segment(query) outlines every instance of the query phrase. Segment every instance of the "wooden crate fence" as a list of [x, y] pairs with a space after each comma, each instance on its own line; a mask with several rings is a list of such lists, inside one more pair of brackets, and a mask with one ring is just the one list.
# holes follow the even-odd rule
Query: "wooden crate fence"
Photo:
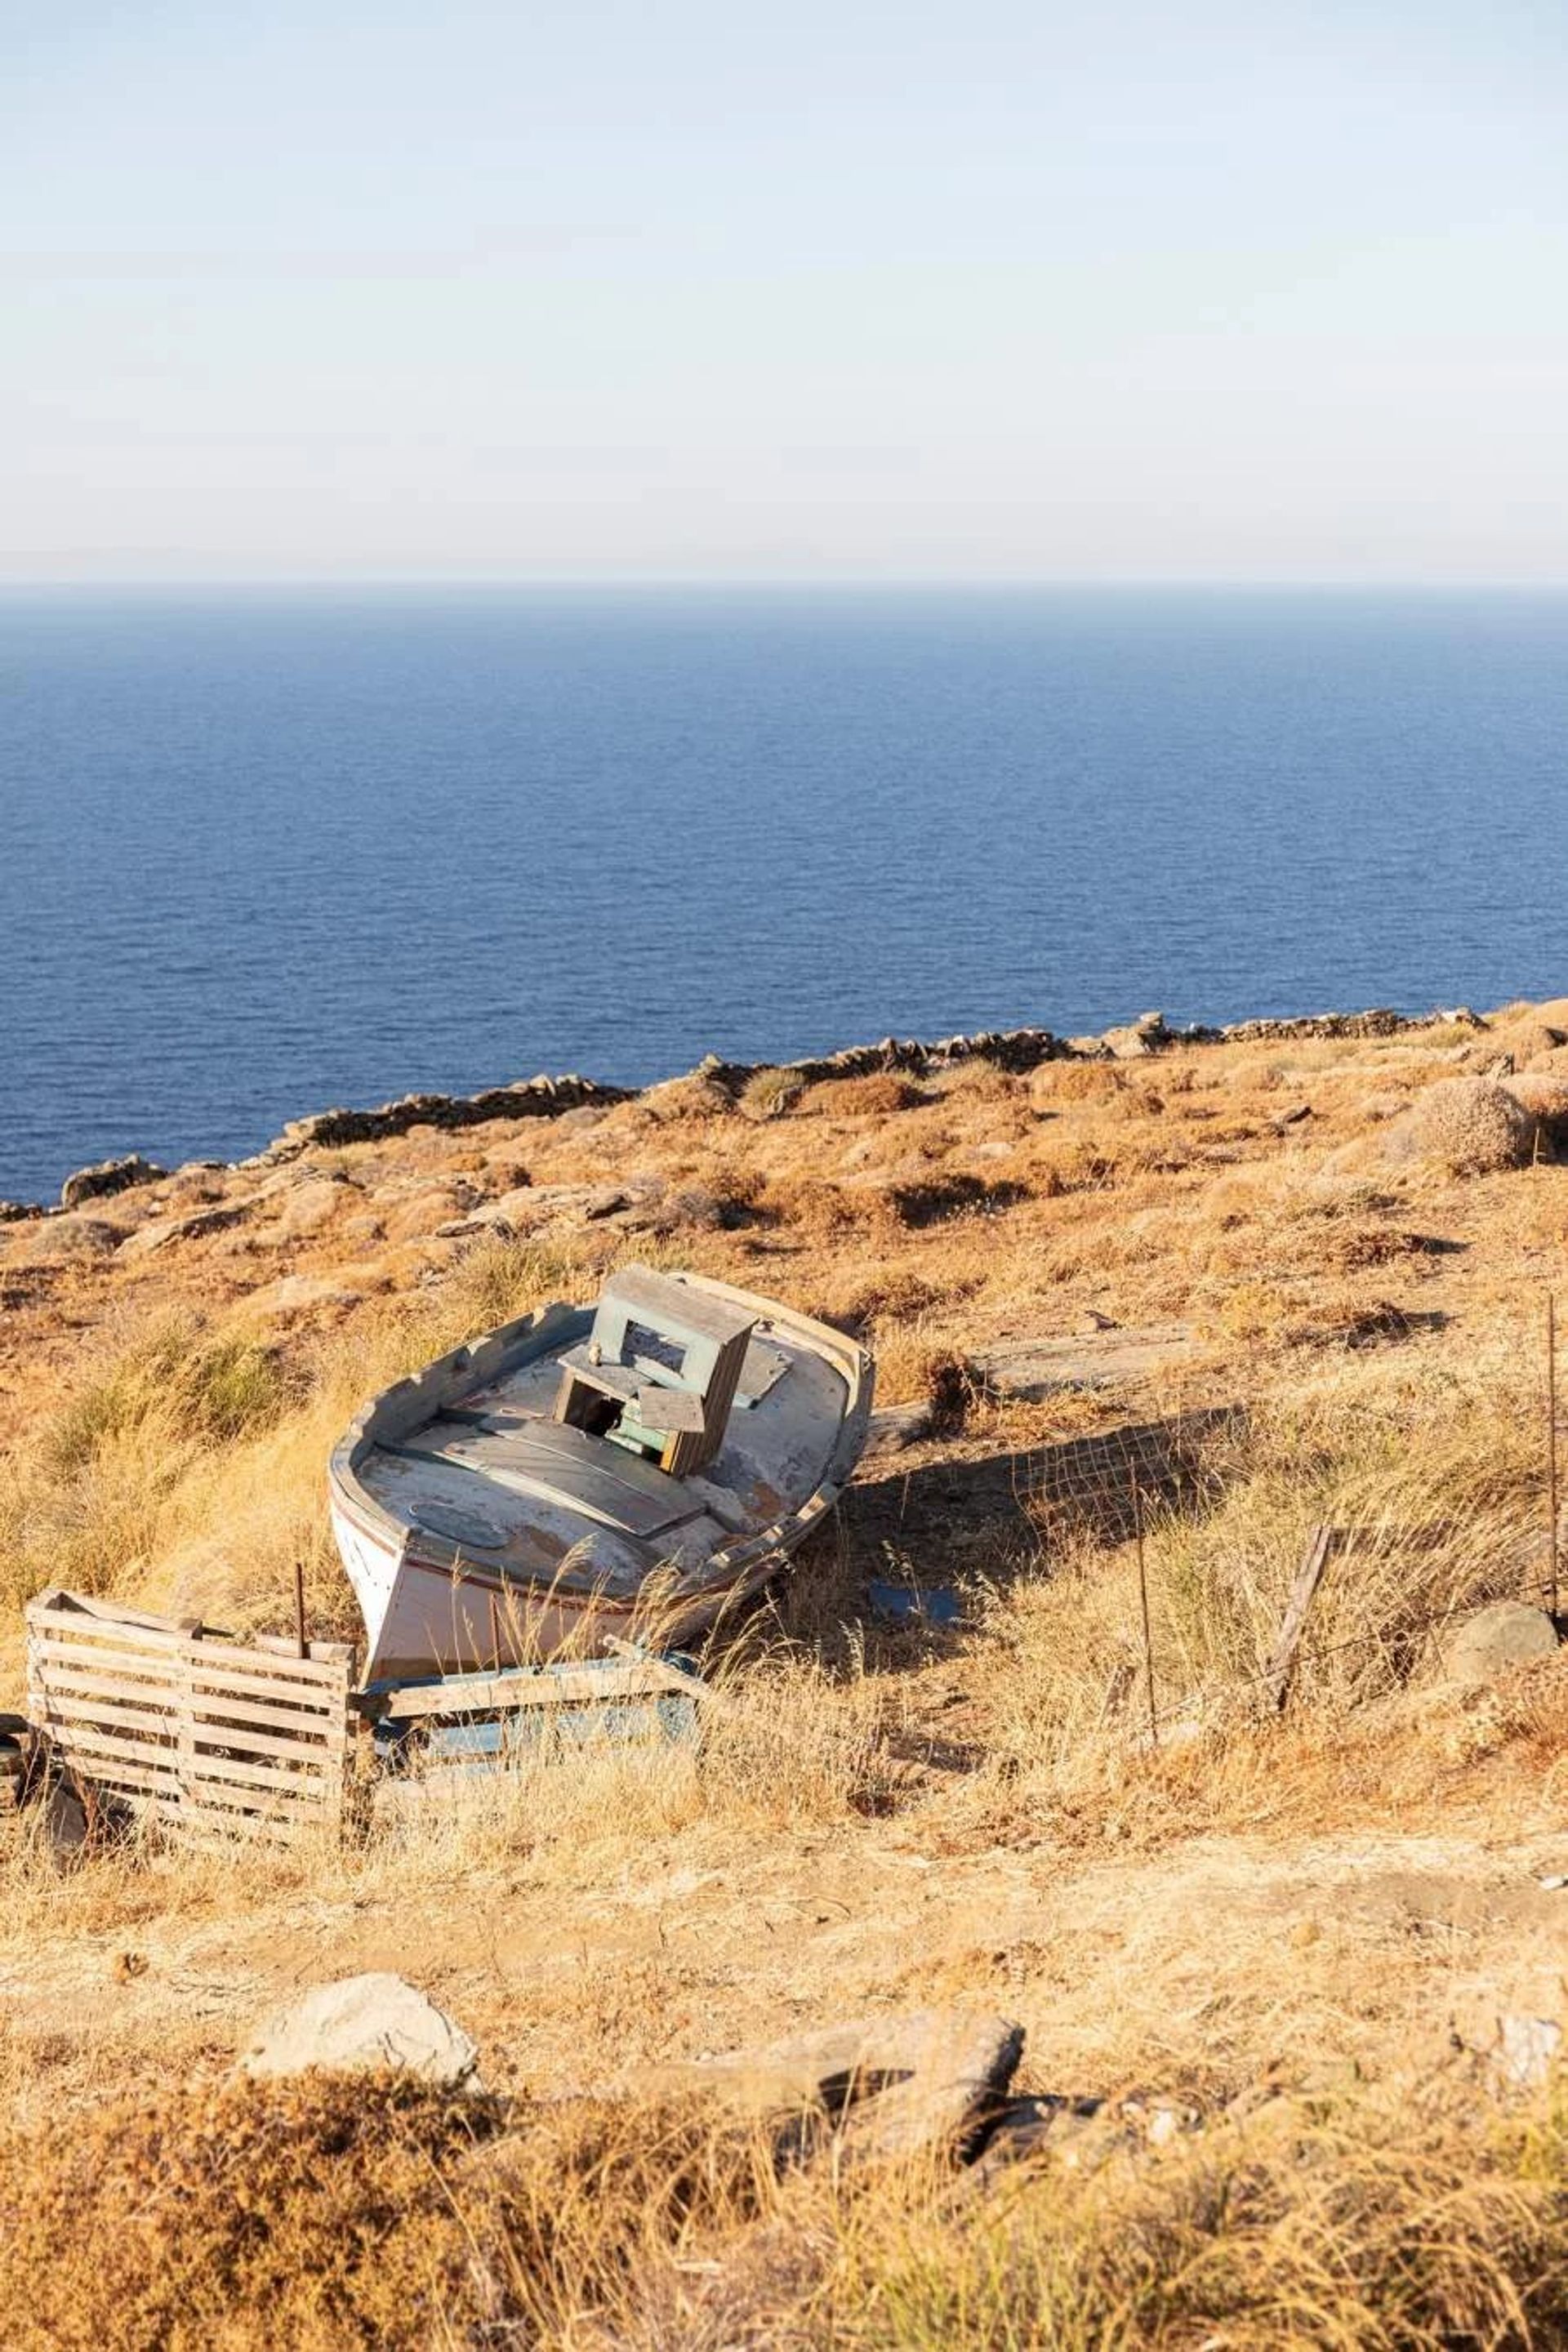
[[249, 1643], [198, 1624], [121, 1610], [58, 1589], [43, 1593], [26, 1606], [28, 1716], [55, 1759], [92, 1789], [152, 1812], [182, 1833], [258, 1836], [283, 1843], [341, 1821], [348, 1759], [351, 1654], [347, 1644], [314, 1643], [301, 1658], [289, 1642], [264, 1637]]

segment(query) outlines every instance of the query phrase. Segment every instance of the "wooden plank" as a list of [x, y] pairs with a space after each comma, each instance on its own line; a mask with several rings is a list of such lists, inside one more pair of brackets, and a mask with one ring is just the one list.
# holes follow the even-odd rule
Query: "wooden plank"
[[55, 1617], [37, 1627], [47, 1647], [64, 1646], [86, 1654], [118, 1650], [129, 1659], [158, 1654], [188, 1658], [202, 1669], [215, 1674], [229, 1670], [261, 1677], [283, 1686], [331, 1689], [346, 1682], [346, 1662], [263, 1654], [230, 1641], [173, 1641], [109, 1625], [80, 1627]]
[[300, 1659], [284, 1637], [258, 1636], [253, 1643], [222, 1633], [203, 1631], [198, 1621], [174, 1621], [100, 1602], [58, 1607], [47, 1596], [25, 1604], [25, 1622], [44, 1634], [73, 1643], [118, 1645], [130, 1654], [197, 1652], [205, 1664], [236, 1665], [292, 1680], [331, 1685], [343, 1677], [353, 1660], [351, 1644], [312, 1642], [310, 1657]]
[[[352, 1643], [311, 1638], [308, 1644], [308, 1659], [314, 1662], [351, 1666], [354, 1655]], [[265, 1654], [300, 1662], [296, 1637], [260, 1633], [251, 1637], [256, 1649]]]
[[145, 1642], [132, 1631], [120, 1636], [104, 1628], [80, 1633], [76, 1627], [51, 1621], [31, 1627], [28, 1644], [43, 1654], [128, 1664], [141, 1671], [174, 1670], [183, 1659], [186, 1645], [178, 1643]]
[[[183, 1769], [201, 1779], [215, 1773], [226, 1780], [255, 1780], [258, 1785], [287, 1788], [315, 1787], [334, 1777], [341, 1759], [339, 1752], [326, 1747], [280, 1741], [258, 1740], [263, 1754], [276, 1754], [297, 1764], [292, 1771], [263, 1762], [252, 1753], [252, 1735], [241, 1733], [227, 1737], [219, 1727], [195, 1725], [184, 1741], [173, 1717], [160, 1733], [150, 1738], [145, 1726], [134, 1718], [113, 1711], [95, 1712], [87, 1720], [52, 1718], [43, 1726], [57, 1750], [68, 1754], [78, 1749], [155, 1766], [178, 1779]], [[236, 1747], [241, 1751], [237, 1757], [220, 1752]]]
[[29, 1654], [45, 1664], [162, 1679], [167, 1688], [184, 1687], [187, 1679], [205, 1689], [226, 1690], [289, 1701], [303, 1708], [331, 1709], [347, 1692], [348, 1674], [345, 1666], [333, 1664], [324, 1676], [317, 1673], [310, 1682], [296, 1682], [272, 1663], [252, 1659], [247, 1667], [211, 1662], [198, 1645], [187, 1655], [161, 1653], [150, 1656], [36, 1634], [29, 1642]]
[[347, 1661], [332, 1658], [300, 1659], [294, 1654], [259, 1654], [254, 1648], [231, 1640], [218, 1641], [204, 1638], [190, 1645], [194, 1664], [200, 1668], [228, 1666], [278, 1679], [280, 1685], [296, 1683], [331, 1689], [346, 1682]]
[[55, 1742], [56, 1751], [68, 1765], [100, 1786], [125, 1785], [132, 1788], [163, 1791], [177, 1798], [180, 1792], [178, 1775], [172, 1759], [168, 1764], [155, 1766], [132, 1753], [128, 1754], [110, 1742], [79, 1737], [68, 1743]]
[[[716, 1713], [733, 1717], [738, 1711], [732, 1699], [699, 1677], [662, 1658], [650, 1658], [643, 1661], [662, 1676], [668, 1689], [684, 1693], [701, 1702]], [[606, 1635], [605, 1646], [617, 1654], [632, 1660], [643, 1657], [636, 1645], [618, 1637]]]
[[285, 1737], [277, 1742], [282, 1753], [295, 1748], [340, 1753], [348, 1744], [347, 1706], [327, 1714], [264, 1706], [224, 1695], [192, 1694], [188, 1698], [166, 1687], [128, 1685], [106, 1677], [82, 1676], [56, 1669], [35, 1686], [35, 1713], [47, 1712], [51, 1720], [91, 1719], [141, 1726], [151, 1735], [176, 1737], [180, 1720], [187, 1717], [197, 1727], [220, 1725], [230, 1731], [233, 1744], [272, 1745], [251, 1729], [255, 1725]]
[[189, 1636], [103, 1620], [84, 1618], [72, 1612], [41, 1612], [30, 1603], [25, 1612], [27, 1626], [39, 1633], [77, 1643], [96, 1646], [103, 1644], [132, 1650], [141, 1654], [181, 1654], [189, 1645]]
[[361, 1694], [361, 1704], [379, 1719], [399, 1721], [435, 1716], [458, 1716], [500, 1712], [511, 1707], [591, 1704], [658, 1696], [670, 1688], [668, 1670], [648, 1664], [629, 1672], [623, 1666], [580, 1667], [555, 1674], [522, 1672], [489, 1677], [473, 1676], [453, 1677], [443, 1683], [414, 1685], [385, 1694]]
[[260, 1704], [290, 1706], [300, 1712], [331, 1716], [346, 1702], [347, 1675], [337, 1688], [309, 1687], [281, 1683], [270, 1676], [244, 1675], [229, 1670], [213, 1673], [193, 1660], [185, 1679], [193, 1693], [206, 1697], [231, 1696]]
[[306, 1761], [328, 1762], [342, 1754], [345, 1743], [330, 1739], [301, 1739], [260, 1733], [248, 1726], [231, 1727], [222, 1723], [190, 1717], [191, 1735], [198, 1748], [216, 1743], [247, 1756], [292, 1758]]
[[1279, 1712], [1287, 1705], [1298, 1650], [1311, 1604], [1334, 1543], [1335, 1530], [1326, 1523], [1316, 1526], [1293, 1582], [1264, 1680], [1272, 1704]]
[[348, 1707], [333, 1707], [328, 1712], [318, 1707], [286, 1707], [278, 1700], [237, 1699], [229, 1691], [192, 1691], [187, 1702], [194, 1715], [222, 1715], [238, 1724], [259, 1724], [268, 1731], [298, 1731], [301, 1738], [321, 1738], [340, 1729], [348, 1718]]
[[28, 1622], [33, 1622], [36, 1613], [51, 1615], [68, 1622], [81, 1620], [187, 1640], [199, 1632], [202, 1623], [198, 1618], [177, 1619], [130, 1608], [121, 1603], [55, 1589], [28, 1602], [26, 1612]]
[[31, 1685], [36, 1691], [64, 1698], [89, 1698], [95, 1696], [168, 1707], [179, 1702], [180, 1684], [168, 1677], [138, 1681], [124, 1675], [90, 1673], [54, 1661], [41, 1662]]
[[324, 1756], [303, 1758], [294, 1769], [282, 1765], [247, 1760], [203, 1748], [198, 1742], [193, 1759], [193, 1786], [205, 1786], [216, 1781], [266, 1789], [289, 1794], [318, 1794], [332, 1759]]
[[156, 1746], [174, 1741], [177, 1731], [176, 1715], [167, 1708], [136, 1711], [97, 1699], [61, 1701], [57, 1697], [46, 1702], [48, 1725], [68, 1728], [77, 1724], [120, 1727], [132, 1732]]
[[347, 1692], [302, 1691], [256, 1678], [225, 1675], [213, 1677], [195, 1671], [188, 1675], [181, 1664], [176, 1671], [137, 1676], [132, 1663], [110, 1662], [100, 1671], [97, 1659], [84, 1660], [75, 1653], [58, 1654], [51, 1644], [47, 1654], [34, 1661], [33, 1687], [58, 1692], [142, 1700], [174, 1707], [189, 1698], [202, 1708], [262, 1706], [264, 1721], [324, 1728], [346, 1711]]
[[342, 1745], [347, 1738], [346, 1709], [329, 1715], [296, 1713], [281, 1706], [263, 1706], [226, 1696], [192, 1693], [188, 1704], [193, 1719], [199, 1722], [222, 1720], [292, 1735], [298, 1739], [314, 1744]]

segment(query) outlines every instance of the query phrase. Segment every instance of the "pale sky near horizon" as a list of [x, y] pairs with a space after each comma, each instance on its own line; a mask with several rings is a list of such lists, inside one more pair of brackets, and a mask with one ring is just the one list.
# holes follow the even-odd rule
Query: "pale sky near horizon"
[[835, 0], [765, 13], [705, 0], [518, 6], [285, 0], [252, 14], [176, 1], [0, 3], [7, 64], [0, 117], [0, 579], [507, 577], [1568, 582], [1568, 17], [1543, 0]]

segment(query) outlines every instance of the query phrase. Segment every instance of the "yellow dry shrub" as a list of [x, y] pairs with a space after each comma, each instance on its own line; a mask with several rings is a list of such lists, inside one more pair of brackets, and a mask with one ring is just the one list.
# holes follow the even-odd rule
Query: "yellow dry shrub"
[[1415, 1099], [1403, 1139], [1425, 1163], [1454, 1175], [1489, 1173], [1522, 1165], [1529, 1161], [1536, 1139], [1532, 1118], [1503, 1086], [1486, 1078], [1462, 1077], [1442, 1081], [1425, 1089]]

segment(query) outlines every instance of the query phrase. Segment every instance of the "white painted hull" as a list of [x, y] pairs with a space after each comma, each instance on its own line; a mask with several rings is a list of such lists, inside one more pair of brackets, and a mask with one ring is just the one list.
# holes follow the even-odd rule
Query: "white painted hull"
[[[590, 1464], [583, 1502], [548, 1490], [527, 1509], [465, 1462], [459, 1486], [449, 1463], [419, 1450], [421, 1433], [482, 1417], [458, 1406], [501, 1400], [510, 1429], [539, 1428], [539, 1444], [561, 1441], [530, 1402], [548, 1392], [559, 1353], [581, 1334], [588, 1309], [549, 1308], [458, 1350], [367, 1405], [333, 1454], [330, 1487], [333, 1532], [367, 1629], [366, 1680], [401, 1679], [602, 1652], [611, 1636], [673, 1646], [689, 1641], [759, 1591], [829, 1509], [864, 1445], [873, 1383], [868, 1358], [839, 1331], [723, 1286], [701, 1285], [765, 1317], [768, 1342], [797, 1375], [798, 1401], [784, 1379], [738, 1427], [729, 1492], [706, 1480], [668, 1480], [611, 1451], [607, 1473]], [[642, 1532], [593, 1504], [593, 1482], [658, 1481], [678, 1517], [667, 1531]], [[514, 1528], [500, 1556], [435, 1536], [418, 1513], [455, 1527], [484, 1524], [470, 1497], [511, 1510]], [[629, 1492], [629, 1517], [650, 1507], [647, 1492]], [[444, 1479], [437, 1512], [419, 1490]], [[584, 1551], [606, 1565], [580, 1568]], [[728, 1503], [723, 1526], [710, 1514]]]

